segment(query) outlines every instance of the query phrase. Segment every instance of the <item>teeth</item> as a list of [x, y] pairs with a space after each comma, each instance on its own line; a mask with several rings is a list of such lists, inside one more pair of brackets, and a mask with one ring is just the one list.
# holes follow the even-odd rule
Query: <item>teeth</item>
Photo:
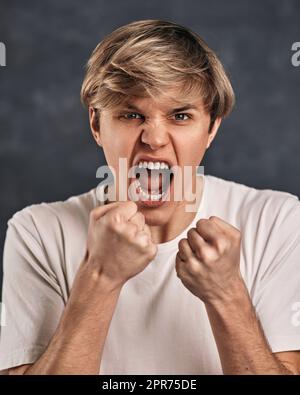
[[158, 195], [151, 195], [151, 200], [155, 200], [156, 201], [160, 199], [162, 195], [160, 194], [156, 194]]
[[156, 169], [154, 170], [165, 169], [169, 169], [169, 165], [165, 162], [151, 162], [153, 161], [148, 162], [144, 161], [140, 161], [138, 165], [138, 168], [143, 168], [151, 170]]
[[156, 194], [157, 193], [150, 194], [144, 190], [138, 180], [136, 180], [136, 187], [138, 190], [143, 200], [148, 200], [157, 201], [161, 199], [165, 194], [165, 192], [161, 194], [160, 193]]

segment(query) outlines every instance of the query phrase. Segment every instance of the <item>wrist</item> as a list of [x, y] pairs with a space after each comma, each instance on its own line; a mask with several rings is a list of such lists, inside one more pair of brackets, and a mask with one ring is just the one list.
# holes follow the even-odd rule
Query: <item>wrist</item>
[[109, 293], [121, 292], [121, 290], [125, 282], [120, 281], [120, 279], [115, 279], [106, 275], [103, 270], [102, 266], [99, 262], [94, 260], [86, 252], [86, 255], [80, 266], [78, 271], [91, 285], [97, 289], [102, 293], [104, 292]]
[[223, 293], [221, 297], [208, 300], [205, 303], [206, 308], [218, 312], [223, 312], [228, 313], [237, 309], [239, 312], [242, 308], [246, 311], [252, 308], [252, 304], [247, 287], [239, 272], [238, 275], [231, 281], [230, 285], [227, 290]]
[[237, 345], [242, 337], [241, 333], [246, 333], [246, 331], [257, 334], [259, 333], [259, 322], [246, 286], [244, 282], [235, 283], [235, 291], [231, 293], [229, 298], [216, 300], [205, 303], [207, 314], [215, 335], [216, 337], [220, 331], [230, 342], [234, 341]]
[[88, 261], [85, 258], [80, 265], [73, 283], [68, 301], [64, 310], [60, 324], [60, 330], [59, 332], [62, 338], [69, 337], [69, 329], [72, 333], [72, 328], [75, 327], [85, 326], [85, 322], [88, 322], [92, 316], [94, 322], [97, 325], [97, 317], [101, 318], [104, 310], [113, 311], [117, 303], [122, 287], [123, 286], [109, 279], [93, 265]]

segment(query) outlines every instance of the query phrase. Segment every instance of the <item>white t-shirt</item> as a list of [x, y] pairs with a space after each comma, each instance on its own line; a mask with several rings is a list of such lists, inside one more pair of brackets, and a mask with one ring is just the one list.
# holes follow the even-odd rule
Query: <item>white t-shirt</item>
[[[241, 271], [268, 341], [273, 352], [300, 350], [300, 204], [297, 196], [284, 192], [269, 190], [259, 190], [237, 183], [206, 175], [202, 200], [195, 218], [188, 228], [173, 240], [159, 245], [157, 256], [144, 271], [127, 282], [121, 292], [106, 340], [101, 366], [100, 374], [222, 374], [220, 361], [204, 304], [186, 289], [176, 275], [175, 260], [179, 240], [185, 236], [188, 229], [196, 224], [197, 220], [214, 215], [218, 216], [242, 231]], [[2, 327], [0, 342], [0, 370], [34, 362], [44, 351], [56, 328], [68, 298], [74, 277], [85, 252], [89, 212], [99, 204], [95, 189], [81, 195], [72, 197], [65, 201], [32, 205], [16, 213], [9, 222], [4, 251], [4, 269], [3, 298], [6, 326]]]

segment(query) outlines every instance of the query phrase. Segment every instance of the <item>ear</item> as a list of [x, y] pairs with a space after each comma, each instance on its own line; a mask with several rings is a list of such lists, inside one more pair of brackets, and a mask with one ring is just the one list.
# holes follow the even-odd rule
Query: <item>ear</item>
[[100, 115], [99, 110], [96, 109], [90, 106], [89, 109], [89, 121], [91, 130], [94, 138], [97, 144], [102, 147], [102, 144], [100, 130]]
[[214, 122], [212, 127], [209, 133], [207, 144], [206, 148], [208, 149], [210, 146], [216, 135], [221, 123], [222, 119], [223, 118], [218, 117]]

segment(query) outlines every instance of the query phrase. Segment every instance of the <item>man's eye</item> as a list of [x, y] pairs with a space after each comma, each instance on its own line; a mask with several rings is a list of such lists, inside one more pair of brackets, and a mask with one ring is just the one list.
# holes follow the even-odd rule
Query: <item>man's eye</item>
[[175, 119], [175, 120], [180, 121], [184, 121], [190, 118], [191, 117], [187, 114], [185, 113], [179, 113], [174, 115]]
[[122, 116], [126, 119], [143, 119], [143, 116], [141, 114], [135, 113], [126, 113]]

